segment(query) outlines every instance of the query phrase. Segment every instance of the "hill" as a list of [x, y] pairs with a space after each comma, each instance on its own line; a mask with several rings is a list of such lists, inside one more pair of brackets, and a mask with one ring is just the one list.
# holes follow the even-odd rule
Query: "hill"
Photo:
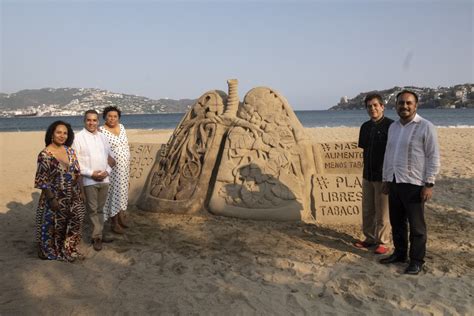
[[184, 112], [196, 101], [191, 99], [183, 99], [179, 100], [167, 99], [154, 100], [146, 97], [112, 92], [105, 90], [89, 88], [45, 88], [41, 89], [33, 89], [23, 90], [10, 94], [0, 93], [0, 116], [30, 115], [45, 116], [54, 116], [81, 115], [88, 109], [95, 109], [100, 112], [104, 107], [113, 105], [119, 107], [124, 114], [144, 114], [167, 113], [179, 113]]
[[460, 84], [452, 87], [422, 88], [412, 86], [400, 87], [394, 87], [390, 89], [377, 91], [363, 92], [350, 100], [346, 97], [342, 97], [340, 102], [336, 105], [330, 108], [330, 110], [365, 109], [364, 100], [365, 96], [370, 93], [379, 93], [385, 101], [385, 108], [394, 108], [396, 95], [401, 91], [405, 89], [411, 90], [418, 94], [419, 98], [419, 108], [474, 108], [474, 84]]

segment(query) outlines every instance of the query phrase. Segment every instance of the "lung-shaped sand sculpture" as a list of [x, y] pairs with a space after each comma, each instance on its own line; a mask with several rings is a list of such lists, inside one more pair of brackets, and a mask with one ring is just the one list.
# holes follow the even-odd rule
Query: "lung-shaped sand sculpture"
[[163, 146], [149, 175], [143, 195], [138, 204], [140, 208], [150, 211], [161, 211], [177, 213], [193, 213], [202, 209], [208, 191], [209, 181], [216, 162], [219, 148], [226, 127], [216, 122], [215, 118], [224, 112], [224, 105], [227, 101], [227, 96], [224, 92], [214, 90], [206, 93], [200, 97], [180, 122], [167, 144]]
[[265, 87], [258, 87], [249, 91], [240, 105], [237, 114], [238, 119], [250, 123], [245, 125], [237, 123], [229, 128], [220, 161], [212, 195], [209, 204], [209, 211], [216, 214], [243, 218], [281, 220], [300, 220], [311, 216], [311, 177], [314, 172], [312, 157], [311, 143], [305, 135], [303, 128], [285, 98], [275, 91]]
[[237, 80], [229, 80], [229, 96], [227, 101], [224, 93], [213, 91], [204, 94], [186, 115], [176, 129], [151, 172], [140, 207], [145, 210], [181, 213], [191, 213], [207, 208], [212, 214], [244, 218], [270, 220], [304, 220], [312, 217], [314, 208], [311, 203], [311, 177], [315, 172], [310, 138], [306, 136], [303, 128], [285, 98], [270, 88], [260, 87], [250, 90], [245, 97], [243, 103], [239, 104], [237, 93]]

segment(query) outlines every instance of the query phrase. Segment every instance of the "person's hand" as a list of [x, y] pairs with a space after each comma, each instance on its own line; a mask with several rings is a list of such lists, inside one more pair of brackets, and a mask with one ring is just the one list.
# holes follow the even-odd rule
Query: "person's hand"
[[59, 203], [57, 199], [55, 198], [51, 198], [53, 199], [49, 199], [49, 203], [51, 210], [56, 212], [57, 211], [59, 210]]
[[431, 188], [424, 186], [421, 192], [421, 198], [423, 202], [425, 202], [432, 198], [433, 192], [433, 187], [429, 187]]
[[384, 182], [382, 183], [382, 187], [381, 189], [383, 194], [387, 194], [385, 195], [389, 194], [390, 188], [390, 183], [388, 182]]
[[103, 177], [102, 171], [93, 171], [92, 175], [91, 176], [92, 179], [99, 182], [100, 182], [101, 180], [102, 182], [105, 177], [104, 175]]
[[107, 159], [108, 160], [108, 164], [112, 169], [116, 164], [116, 162], [114, 158], [113, 158], [109, 155]]

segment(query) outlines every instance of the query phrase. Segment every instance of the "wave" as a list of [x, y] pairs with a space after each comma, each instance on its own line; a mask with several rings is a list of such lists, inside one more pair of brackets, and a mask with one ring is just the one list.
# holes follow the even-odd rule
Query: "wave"
[[[348, 125], [326, 125], [322, 126], [314, 125], [305, 125], [304, 128], [360, 128], [360, 126]], [[438, 128], [474, 128], [474, 125], [464, 125], [460, 124], [462, 125], [434, 125]]]
[[449, 125], [445, 126], [441, 125], [439, 126], [435, 126], [438, 128], [474, 128], [474, 125]]

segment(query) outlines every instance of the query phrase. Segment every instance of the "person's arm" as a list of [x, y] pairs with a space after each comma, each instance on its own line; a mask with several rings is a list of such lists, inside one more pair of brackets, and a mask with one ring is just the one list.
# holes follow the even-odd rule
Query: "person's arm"
[[52, 211], [57, 211], [59, 210], [59, 203], [53, 192], [49, 189], [42, 189], [43, 193], [46, 197], [46, 199]]
[[104, 148], [105, 148], [105, 152], [107, 156], [107, 166], [105, 172], [106, 170], [109, 175], [111, 173], [112, 169], [115, 165], [116, 164], [115, 157], [107, 138], [101, 133], [102, 140]]
[[358, 143], [358, 147], [361, 148], [365, 149], [367, 147], [366, 144], [366, 138], [367, 138], [365, 134], [365, 123], [360, 127], [359, 134]]
[[424, 145], [425, 163], [425, 167], [424, 182], [434, 184], [436, 175], [439, 173], [440, 165], [440, 156], [436, 130], [435, 125], [429, 124], [425, 133]]
[[83, 202], [84, 200], [85, 202], [86, 197], [85, 196], [85, 192], [83, 182], [81, 177], [83, 176], [79, 176], [78, 182], [79, 181], [80, 196]]
[[85, 162], [86, 158], [84, 154], [87, 150], [82, 142], [82, 139], [81, 139], [79, 134], [78, 134], [72, 146], [72, 147], [76, 153], [77, 159], [79, 162], [81, 172], [81, 176], [82, 175], [86, 177], [93, 178], [93, 176], [94, 170], [88, 168], [86, 163]]
[[42, 194], [46, 200], [52, 211], [57, 211], [59, 208], [59, 204], [57, 200], [54, 192], [52, 188], [51, 169], [51, 159], [45, 152], [41, 152], [38, 156], [37, 161], [37, 171], [36, 171], [34, 187], [42, 190]]
[[392, 154], [392, 149], [390, 143], [390, 132], [392, 128], [393, 125], [391, 125], [388, 130], [386, 149], [384, 155], [383, 165], [382, 170], [382, 193], [387, 194], [389, 194], [390, 188], [390, 183], [392, 182], [393, 178], [393, 174], [391, 174], [390, 170], [392, 170], [393, 159]]
[[112, 168], [116, 165], [116, 161], [115, 160], [112, 156], [108, 155], [107, 160], [107, 167], [106, 171], [109, 173], [111, 172]]
[[81, 167], [79, 163], [78, 156], [73, 147], [73, 149], [70, 154], [71, 154], [71, 159], [74, 163], [74, 177], [79, 189], [79, 195], [82, 201], [85, 201], [85, 193], [84, 189], [82, 176], [81, 171]]
[[440, 156], [436, 130], [435, 126], [431, 124], [428, 124], [424, 139], [425, 166], [424, 185], [421, 193], [421, 197], [423, 201], [427, 201], [432, 198], [433, 192], [433, 187], [435, 182], [435, 178], [439, 171], [440, 165]]

